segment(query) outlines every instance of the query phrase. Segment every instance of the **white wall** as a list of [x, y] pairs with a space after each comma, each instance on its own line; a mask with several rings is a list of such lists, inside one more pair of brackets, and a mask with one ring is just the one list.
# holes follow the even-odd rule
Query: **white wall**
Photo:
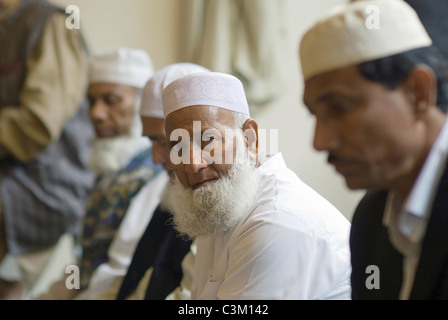
[[[335, 5], [347, 2], [343, 0], [284, 0], [288, 7], [287, 26], [289, 26], [288, 43], [284, 49], [286, 54], [285, 65], [287, 72], [287, 89], [281, 99], [255, 115], [261, 129], [278, 129], [279, 139], [279, 149], [283, 154], [287, 165], [304, 181], [314, 188], [336, 206], [350, 220], [355, 207], [363, 192], [348, 191], [343, 181], [326, 162], [326, 155], [316, 153], [312, 147], [312, 141], [314, 121], [300, 102], [303, 88], [297, 54], [299, 40], [306, 29], [323, 13]], [[181, 27], [180, 0], [49, 0], [64, 7], [73, 4], [80, 8], [81, 29], [91, 50], [121, 46], [137, 47], [147, 50], [151, 55], [156, 70], [170, 63], [178, 62], [180, 46], [179, 31]]]
[[261, 128], [279, 128], [279, 149], [283, 154], [287, 164], [300, 178], [311, 186], [336, 206], [347, 218], [351, 219], [354, 210], [364, 192], [348, 190], [343, 180], [326, 161], [326, 154], [318, 153], [313, 149], [312, 144], [314, 125], [314, 121], [302, 103], [303, 85], [300, 70], [300, 65], [298, 57], [298, 50], [299, 42], [306, 29], [312, 25], [319, 17], [334, 6], [348, 2], [344, 0], [316, 0], [312, 1], [296, 0], [285, 0], [288, 7], [289, 43], [289, 48], [283, 48], [291, 55], [287, 58], [288, 64], [288, 90], [284, 97], [262, 113], [257, 115], [257, 120]]

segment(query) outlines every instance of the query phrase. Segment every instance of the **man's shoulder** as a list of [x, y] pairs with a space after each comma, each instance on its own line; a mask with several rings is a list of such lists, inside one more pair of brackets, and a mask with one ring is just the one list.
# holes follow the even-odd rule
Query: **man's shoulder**
[[282, 170], [274, 172], [270, 175], [265, 175], [261, 177], [260, 184], [259, 195], [255, 210], [259, 212], [268, 212], [291, 216], [295, 219], [333, 219], [331, 218], [347, 220], [339, 210], [329, 201], [308, 184], [303, 181], [292, 171], [285, 166]]
[[[397, 299], [401, 283], [401, 262], [402, 256], [394, 249], [389, 240], [387, 229], [382, 223], [382, 219], [387, 199], [387, 191], [377, 190], [373, 190], [367, 192], [361, 200], [355, 210], [352, 220], [352, 226], [350, 236], [350, 246], [352, 270], [351, 278], [353, 299]], [[372, 266], [378, 268], [385, 280], [381, 282], [381, 290], [371, 290], [366, 287], [366, 280], [369, 275], [367, 272]]]
[[239, 225], [235, 232], [247, 236], [266, 238], [268, 234], [291, 239], [291, 235], [296, 239], [310, 238], [335, 241], [343, 240], [348, 242], [350, 230], [350, 222], [334, 207], [330, 203], [325, 203], [321, 206], [311, 203], [304, 205], [295, 203], [285, 204], [271, 203], [268, 201], [255, 207], [245, 220]]
[[350, 238], [350, 244], [354, 259], [357, 260], [359, 257], [368, 258], [366, 254], [370, 255], [374, 252], [381, 251], [384, 246], [390, 247], [390, 244], [388, 240], [388, 235], [386, 227], [382, 223], [382, 219], [386, 204], [387, 198], [387, 191], [368, 191], [363, 197], [356, 208], [352, 220], [352, 224]]
[[[30, 23], [29, 26], [36, 25], [36, 21], [41, 21], [45, 22], [46, 20], [54, 15], [58, 15], [58, 16], [62, 15], [66, 18], [68, 17], [63, 8], [54, 4], [44, 0], [35, 0], [31, 1], [27, 0], [22, 2], [19, 6], [16, 13], [16, 17], [22, 17], [29, 18]], [[39, 19], [32, 19], [31, 17], [36, 18], [36, 17]]]
[[387, 191], [381, 190], [373, 190], [367, 192], [361, 199], [356, 208], [353, 216], [352, 223], [357, 228], [364, 228], [365, 225], [371, 228], [375, 226], [380, 228], [381, 222], [387, 199]]

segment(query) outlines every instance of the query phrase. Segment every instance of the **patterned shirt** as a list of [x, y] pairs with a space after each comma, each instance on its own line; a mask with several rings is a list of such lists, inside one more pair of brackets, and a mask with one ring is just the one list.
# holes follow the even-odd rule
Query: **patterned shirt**
[[113, 174], [109, 175], [100, 176], [88, 199], [81, 243], [82, 248], [81, 269], [81, 287], [84, 288], [88, 285], [93, 272], [100, 264], [107, 262], [108, 258], [108, 249], [126, 213], [132, 199], [140, 190], [145, 185], [161, 172], [162, 168], [153, 163], [151, 153], [150, 147], [139, 154], [123, 169]]

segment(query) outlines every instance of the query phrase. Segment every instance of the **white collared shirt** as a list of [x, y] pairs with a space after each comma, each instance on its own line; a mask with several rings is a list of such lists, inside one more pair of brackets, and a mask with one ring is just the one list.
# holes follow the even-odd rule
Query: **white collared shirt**
[[[440, 133], [432, 147], [428, 155], [413, 187], [411, 190], [407, 199], [402, 206], [395, 199], [394, 194], [390, 193], [388, 197], [383, 219], [383, 223], [388, 229], [390, 239], [395, 248], [404, 255], [403, 272], [403, 281], [400, 293], [400, 299], [408, 299], [411, 291], [419, 259], [421, 246], [431, 212], [432, 204], [438, 188], [439, 182], [445, 168], [448, 157], [448, 121], [446, 121]], [[395, 220], [394, 217], [394, 212], [400, 212]]]
[[250, 300], [259, 299], [271, 300], [280, 299], [351, 299], [350, 276], [351, 272], [349, 242], [350, 223], [334, 206], [298, 178], [285, 164], [282, 155], [278, 153], [270, 157], [258, 168], [260, 190], [253, 210], [231, 231], [221, 234], [198, 238], [191, 295], [192, 299], [246, 299]]

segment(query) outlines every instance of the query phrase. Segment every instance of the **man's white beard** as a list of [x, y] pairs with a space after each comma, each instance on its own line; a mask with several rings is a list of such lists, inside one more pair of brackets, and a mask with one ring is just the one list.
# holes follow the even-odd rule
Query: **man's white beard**
[[242, 134], [237, 138], [236, 159], [235, 163], [226, 175], [213, 183], [195, 190], [184, 187], [175, 175], [174, 181], [168, 185], [167, 191], [168, 201], [166, 201], [173, 215], [173, 222], [176, 229], [181, 235], [191, 239], [199, 237], [228, 231], [237, 225], [249, 212], [255, 201], [258, 188], [258, 177], [255, 166], [249, 162], [243, 140]]
[[150, 146], [150, 142], [144, 137], [135, 137], [127, 135], [129, 136], [123, 136], [112, 138], [95, 138], [92, 147], [92, 153], [90, 159], [89, 168], [98, 175], [113, 173], [118, 171], [126, 166], [131, 160], [134, 157], [139, 153]]
[[151, 144], [148, 138], [142, 136], [142, 127], [140, 118], [138, 113], [134, 113], [134, 117], [131, 126], [131, 131], [129, 135], [120, 136], [112, 138], [95, 138], [92, 143], [92, 150], [89, 163], [89, 169], [98, 175], [113, 173], [118, 171], [126, 166], [137, 154], [150, 147]]

